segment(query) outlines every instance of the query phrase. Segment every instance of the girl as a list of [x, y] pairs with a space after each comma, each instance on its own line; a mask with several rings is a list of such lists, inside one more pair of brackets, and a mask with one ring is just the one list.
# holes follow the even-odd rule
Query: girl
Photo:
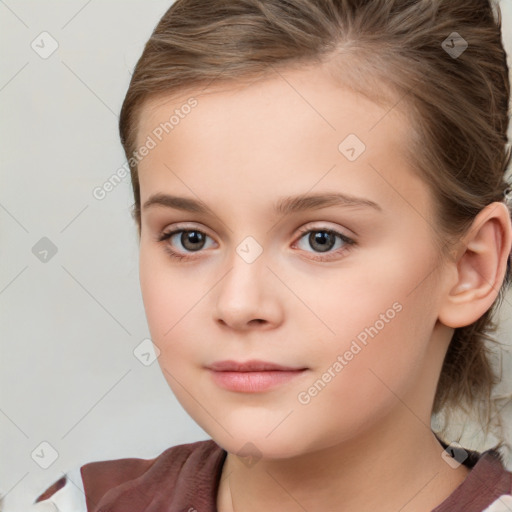
[[[478, 419], [486, 432], [496, 419], [491, 392], [499, 379], [490, 363], [493, 317], [511, 279], [512, 226], [505, 173], [511, 157], [507, 144], [509, 81], [498, 6], [485, 0], [177, 0], [159, 21], [135, 69], [120, 115], [120, 136], [130, 167], [135, 200], [133, 212], [140, 241], [140, 280], [147, 319], [162, 372], [183, 407], [213, 439], [171, 447], [152, 460], [132, 458], [91, 462], [69, 473], [37, 499], [32, 509], [91, 512], [255, 512], [338, 511], [467, 512], [512, 510], [512, 474], [505, 469], [499, 445], [482, 453], [460, 446], [447, 432], [454, 410]], [[445, 430], [431, 427], [432, 416], [445, 419]]]

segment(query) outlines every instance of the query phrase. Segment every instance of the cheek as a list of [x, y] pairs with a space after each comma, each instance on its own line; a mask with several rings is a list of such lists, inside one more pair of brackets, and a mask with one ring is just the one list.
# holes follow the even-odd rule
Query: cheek
[[172, 269], [165, 254], [141, 246], [139, 271], [141, 291], [147, 320], [153, 341], [160, 349], [163, 356], [168, 350], [169, 345], [175, 345], [179, 349], [181, 336], [180, 335], [187, 326], [190, 330], [189, 319], [194, 316], [194, 307], [198, 306], [202, 296], [200, 281], [191, 273]]
[[198, 331], [192, 320], [194, 316], [194, 305], [198, 306], [201, 297], [200, 293], [194, 293], [194, 278], [183, 282], [183, 278], [179, 278], [176, 272], [172, 272], [164, 266], [159, 267], [154, 260], [152, 266], [145, 265], [147, 260], [141, 251], [140, 283], [147, 320], [152, 341], [159, 349], [158, 363], [163, 376], [177, 399], [193, 418], [200, 417], [201, 410], [194, 410], [195, 401], [191, 399], [190, 393], [195, 387], [198, 369], [192, 367], [189, 363], [197, 363], [201, 355], [198, 344]]
[[317, 269], [304, 279], [297, 279], [292, 270], [280, 269], [280, 276], [286, 283], [292, 283], [294, 292], [303, 302], [296, 301], [291, 295], [288, 311], [294, 322], [304, 322], [303, 328], [315, 327], [324, 345], [336, 351], [348, 349], [352, 340], [358, 339], [363, 343], [370, 340], [384, 340], [377, 346], [403, 352], [402, 342], [415, 343], [426, 330], [431, 332], [435, 301], [431, 299], [435, 294], [430, 275], [435, 266], [434, 254], [431, 247], [426, 244], [409, 247], [406, 240], [397, 240], [392, 244], [382, 245], [376, 250], [359, 253], [338, 270]]
[[[318, 351], [311, 351], [318, 371], [315, 377], [329, 380], [330, 376], [324, 373], [330, 368], [337, 375], [325, 386], [333, 392], [323, 391], [318, 401], [319, 407], [328, 406], [330, 399], [336, 403], [341, 398], [345, 404], [364, 414], [364, 405], [358, 405], [359, 400], [369, 400], [373, 408], [379, 400], [384, 403], [393, 397], [392, 390], [399, 395], [404, 394], [416, 382], [425, 359], [436, 318], [435, 291], [430, 274], [435, 266], [433, 255], [426, 246], [405, 251], [396, 246], [379, 252], [378, 261], [365, 261], [364, 265], [344, 270], [339, 276], [324, 281], [316, 279], [300, 283], [299, 296], [310, 297], [308, 304], [321, 320], [316, 322], [324, 334], [317, 346]], [[342, 363], [335, 365], [341, 355]], [[314, 286], [317, 292], [312, 294]]]
[[[347, 301], [345, 310], [338, 313], [338, 320], [333, 316], [331, 321], [337, 336], [322, 346], [322, 360], [318, 359], [315, 374], [296, 392], [292, 403], [295, 414], [281, 434], [289, 436], [292, 430], [316, 432], [320, 421], [322, 433], [321, 446], [328, 447], [342, 440], [348, 440], [357, 432], [361, 432], [372, 427], [394, 409], [403, 407], [402, 401], [409, 402], [406, 396], [414, 391], [422, 374], [430, 337], [430, 327], [427, 321], [421, 321], [422, 315], [428, 316], [419, 293], [407, 295], [404, 290], [382, 291], [364, 304]], [[282, 439], [275, 439], [276, 443]]]
[[207, 394], [199, 384], [205, 380], [199, 365], [208, 361], [205, 354], [204, 331], [198, 323], [198, 315], [206, 322], [206, 317], [199, 312], [208, 290], [194, 272], [172, 269], [165, 257], [140, 247], [140, 283], [147, 321], [152, 341], [160, 351], [158, 362], [164, 378], [178, 401], [193, 419], [205, 430], [209, 432], [211, 417], [204, 412], [213, 401], [206, 398]]

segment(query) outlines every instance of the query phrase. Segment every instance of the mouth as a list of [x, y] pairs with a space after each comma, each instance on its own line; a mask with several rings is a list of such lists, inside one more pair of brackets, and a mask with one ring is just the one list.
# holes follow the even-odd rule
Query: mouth
[[250, 393], [262, 392], [288, 382], [305, 373], [309, 369], [304, 367], [292, 367], [280, 365], [275, 363], [257, 360], [253, 360], [245, 362], [238, 362], [230, 360], [215, 362], [207, 367], [215, 383], [224, 389], [232, 391]]

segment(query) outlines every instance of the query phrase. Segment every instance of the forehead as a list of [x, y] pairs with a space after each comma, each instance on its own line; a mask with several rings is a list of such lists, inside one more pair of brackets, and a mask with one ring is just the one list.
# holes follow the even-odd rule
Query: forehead
[[[288, 123], [281, 117], [287, 130], [292, 130], [296, 115], [302, 110], [302, 115], [314, 114], [333, 130], [337, 130], [339, 124], [345, 117], [349, 119], [354, 131], [359, 127], [362, 131], [374, 128], [385, 116], [402, 125], [411, 122], [405, 102], [399, 93], [395, 92], [390, 84], [369, 72], [367, 78], [361, 81], [361, 75], [348, 70], [344, 74], [329, 61], [319, 64], [308, 64], [301, 68], [296, 65], [283, 69], [273, 67], [268, 71], [257, 76], [240, 77], [235, 80], [217, 80], [204, 85], [152, 96], [145, 100], [139, 112], [137, 132], [138, 140], [161, 123], [169, 120], [175, 111], [188, 110], [187, 103], [194, 97], [204, 109], [209, 108], [208, 117], [215, 116], [218, 120], [237, 121], [232, 113], [245, 111], [251, 115], [251, 121], [261, 121], [262, 116], [257, 119], [257, 112], [263, 112], [261, 106], [273, 108], [272, 117], [276, 122], [281, 114], [291, 108]], [[198, 117], [198, 109], [194, 107], [194, 117]], [[357, 113], [357, 117], [353, 117], [352, 113]]]
[[[373, 183], [381, 196], [396, 202], [398, 181], [407, 189], [420, 189], [424, 186], [411, 171], [406, 155], [411, 127], [408, 117], [391, 103], [375, 103], [369, 98], [336, 83], [324, 68], [277, 71], [273, 77], [260, 81], [217, 84], [205, 90], [198, 89], [149, 99], [141, 110], [137, 140], [138, 145], [160, 132], [161, 139], [139, 165], [142, 199], [161, 185], [184, 186], [169, 172], [170, 168], [209, 195], [220, 195], [222, 191], [217, 191], [220, 179], [226, 193], [231, 190], [235, 198], [237, 190], [253, 188], [255, 196], [265, 183], [267, 196], [273, 191], [290, 194], [305, 192], [321, 180], [328, 186], [346, 187], [351, 193], [361, 195]], [[192, 98], [197, 104], [192, 108], [186, 107]], [[423, 192], [422, 201], [427, 205], [427, 198]], [[335, 166], [336, 172], [327, 172]]]

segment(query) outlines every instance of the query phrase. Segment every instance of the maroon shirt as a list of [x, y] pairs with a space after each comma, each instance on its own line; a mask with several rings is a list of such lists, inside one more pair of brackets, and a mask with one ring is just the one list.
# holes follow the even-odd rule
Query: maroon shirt
[[[216, 507], [217, 493], [223, 465], [227, 453], [212, 440], [208, 440], [170, 447], [154, 459], [129, 458], [92, 462], [80, 467], [88, 512], [218, 512]], [[463, 462], [471, 470], [466, 478], [444, 502], [431, 512], [482, 512], [501, 496], [512, 494], [512, 473], [506, 470], [499, 454], [490, 450], [481, 454], [468, 450], [469, 457]], [[66, 484], [64, 476], [35, 501], [47, 499]]]

